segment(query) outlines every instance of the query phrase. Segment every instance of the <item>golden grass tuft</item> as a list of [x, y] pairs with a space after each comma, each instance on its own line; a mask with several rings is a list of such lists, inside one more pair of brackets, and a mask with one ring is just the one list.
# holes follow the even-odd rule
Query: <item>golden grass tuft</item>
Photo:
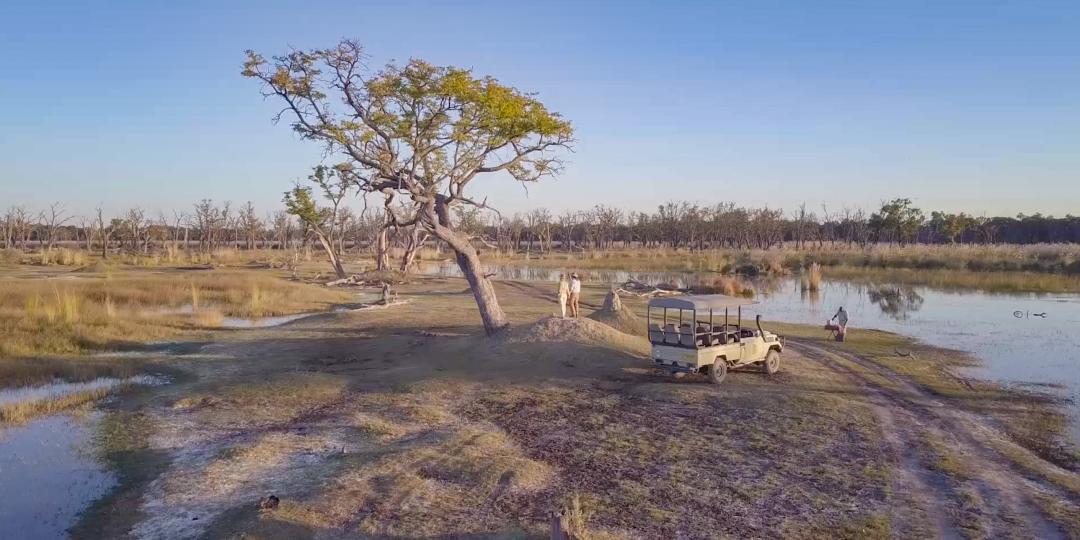
[[0, 405], [0, 424], [20, 424], [39, 416], [53, 414], [74, 408], [104, 398], [116, 389], [102, 388], [73, 393], [57, 397], [38, 400], [33, 400]]
[[0, 356], [32, 356], [77, 353], [87, 349], [112, 348], [120, 344], [160, 340], [183, 332], [220, 326], [222, 317], [256, 318], [324, 310], [335, 304], [353, 300], [348, 292], [285, 280], [253, 270], [218, 270], [193, 276], [173, 273], [150, 274], [119, 269], [105, 273], [80, 273], [79, 278], [61, 282], [29, 278], [0, 278]]
[[803, 291], [807, 291], [812, 292], [821, 290], [822, 280], [822, 273], [820, 264], [813, 262], [802, 273], [800, 276], [800, 289]]
[[753, 297], [755, 292], [752, 286], [741, 278], [737, 276], [719, 275], [707, 275], [703, 276], [699, 276], [690, 288], [697, 294], [722, 294], [730, 296]]

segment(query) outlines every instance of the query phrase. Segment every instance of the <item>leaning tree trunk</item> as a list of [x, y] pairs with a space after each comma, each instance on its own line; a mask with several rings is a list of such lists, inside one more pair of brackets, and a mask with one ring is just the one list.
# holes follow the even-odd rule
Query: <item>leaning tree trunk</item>
[[448, 208], [443, 197], [439, 196], [433, 208], [428, 208], [428, 223], [424, 224], [429, 226], [436, 237], [447, 243], [454, 252], [458, 264], [469, 284], [480, 312], [486, 333], [490, 336], [500, 332], [509, 326], [509, 322], [499, 303], [491, 280], [484, 273], [478, 253], [467, 237], [454, 230]]
[[347, 277], [339, 256], [335, 251], [332, 240], [328, 239], [321, 231], [316, 230], [316, 235], [326, 254], [338, 278], [343, 279]]

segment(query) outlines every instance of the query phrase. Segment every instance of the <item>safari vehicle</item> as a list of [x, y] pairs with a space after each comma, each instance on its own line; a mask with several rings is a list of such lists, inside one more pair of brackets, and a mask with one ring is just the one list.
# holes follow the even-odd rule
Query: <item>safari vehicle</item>
[[[742, 328], [742, 306], [756, 304], [753, 300], [714, 294], [655, 298], [649, 301], [647, 312], [648, 333], [655, 367], [677, 373], [705, 373], [712, 383], [722, 383], [729, 369], [761, 364], [769, 375], [779, 371], [783, 344], [779, 336], [762, 329], [759, 314], [755, 320], [755, 328]], [[732, 321], [731, 310], [735, 310], [736, 318]]]

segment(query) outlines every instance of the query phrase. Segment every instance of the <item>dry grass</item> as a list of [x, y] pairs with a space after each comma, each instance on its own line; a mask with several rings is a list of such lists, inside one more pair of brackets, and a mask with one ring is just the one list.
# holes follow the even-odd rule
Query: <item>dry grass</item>
[[83, 358], [79, 359], [61, 358], [8, 358], [0, 362], [0, 389], [7, 387], [34, 386], [61, 380], [69, 382], [83, 382], [102, 377], [125, 378], [136, 374], [141, 364], [140, 359], [122, 358], [94, 359]]
[[[572, 254], [561, 252], [533, 254], [525, 261], [520, 254], [490, 253], [485, 257], [495, 263], [516, 263], [550, 267], [571, 266], [584, 269], [632, 269], [640, 271], [666, 271], [736, 273], [747, 275], [777, 275], [806, 269], [815, 263], [828, 270], [833, 277], [881, 275], [890, 272], [906, 272], [908, 277], [936, 280], [952, 287], [985, 287], [991, 290], [1012, 291], [1080, 291], [1080, 246], [1072, 244], [961, 246], [923, 245], [896, 246], [880, 244], [865, 248], [833, 245], [795, 250], [790, 245], [768, 250], [711, 249], [700, 251], [672, 250], [667, 248], [606, 250]], [[930, 277], [922, 277], [929, 270]]]
[[699, 275], [694, 282], [690, 285], [691, 290], [697, 294], [723, 294], [731, 296], [753, 297], [755, 293], [753, 287], [738, 276], [718, 275]]
[[288, 281], [254, 271], [217, 270], [212, 273], [180, 274], [149, 274], [134, 272], [111, 272], [104, 275], [82, 274], [78, 279], [56, 280], [10, 278], [0, 280], [0, 356], [38, 356], [46, 354], [69, 354], [91, 349], [108, 349], [118, 344], [143, 342], [167, 338], [189, 329], [218, 327], [224, 316], [252, 318], [322, 310], [351, 299], [346, 292]]
[[12, 248], [0, 249], [0, 264], [13, 265], [21, 263], [24, 256], [24, 252], [20, 250]]
[[105, 397], [117, 389], [106, 388], [83, 391], [45, 399], [26, 401], [0, 405], [0, 427], [4, 424], [20, 424], [39, 416], [52, 414], [94, 402]]
[[912, 285], [922, 285], [945, 290], [978, 290], [993, 293], [1035, 293], [1080, 292], [1080, 276], [1023, 272], [978, 272], [944, 269], [935, 270], [891, 269], [840, 266], [829, 268], [830, 277], [834, 279], [845, 279], [867, 283], [891, 282]]
[[38, 264], [45, 266], [54, 265], [67, 266], [83, 266], [86, 262], [88, 258], [87, 253], [82, 250], [63, 248], [57, 248], [52, 250], [43, 250], [37, 254]]
[[802, 291], [813, 292], [821, 290], [822, 280], [822, 274], [821, 267], [819, 263], [814, 262], [801, 273], [800, 278], [800, 288]]

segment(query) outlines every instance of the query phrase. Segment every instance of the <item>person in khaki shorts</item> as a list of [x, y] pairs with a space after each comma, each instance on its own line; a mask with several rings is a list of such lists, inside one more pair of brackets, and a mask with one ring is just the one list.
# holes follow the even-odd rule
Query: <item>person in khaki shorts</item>
[[581, 288], [581, 282], [577, 273], [571, 273], [569, 303], [571, 315], [573, 317], [579, 317], [579, 300]]
[[569, 281], [566, 274], [564, 273], [559, 275], [558, 298], [561, 311], [561, 315], [564, 319], [566, 317], [567, 307], [569, 299], [570, 287]]

